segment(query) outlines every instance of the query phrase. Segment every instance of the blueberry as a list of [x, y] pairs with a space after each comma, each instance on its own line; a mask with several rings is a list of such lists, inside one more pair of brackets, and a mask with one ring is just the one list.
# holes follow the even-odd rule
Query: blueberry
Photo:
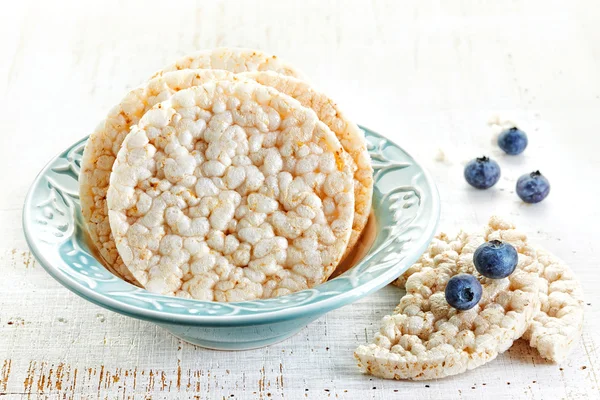
[[504, 131], [499, 135], [498, 140], [498, 144], [501, 149], [505, 152], [510, 155], [518, 155], [524, 151], [528, 144], [528, 139], [526, 134], [521, 130], [515, 127], [509, 129]]
[[482, 296], [482, 287], [479, 281], [473, 275], [467, 274], [460, 274], [454, 276], [449, 280], [445, 289], [445, 295], [447, 303], [454, 308], [458, 310], [468, 310], [474, 307], [480, 300]]
[[495, 279], [501, 279], [510, 275], [516, 268], [518, 261], [518, 254], [516, 250], [512, 245], [497, 240], [493, 240], [483, 244], [474, 252], [473, 260], [475, 267], [480, 274], [488, 278]]
[[548, 196], [550, 189], [549, 181], [538, 171], [531, 172], [533, 173], [522, 175], [518, 180], [516, 186], [516, 191], [519, 197], [526, 203], [537, 203], [542, 201]]
[[498, 182], [500, 175], [500, 166], [494, 161], [485, 156], [483, 157], [474, 159], [467, 164], [464, 171], [464, 176], [467, 182], [472, 186], [479, 189], [486, 189], [491, 187]]

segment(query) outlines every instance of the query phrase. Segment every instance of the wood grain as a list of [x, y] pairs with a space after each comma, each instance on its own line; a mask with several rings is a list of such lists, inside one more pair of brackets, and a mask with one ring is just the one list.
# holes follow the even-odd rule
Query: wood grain
[[[102, 2], [28, 1], [3, 4], [3, 20], [0, 26], [0, 165], [4, 171], [0, 213], [0, 398], [115, 398], [384, 399], [395, 398], [600, 399], [599, 316], [600, 254], [596, 239], [600, 218], [598, 176], [600, 81], [600, 6], [592, 1], [381, 1], [241, 1], [119, 2], [115, 0]], [[500, 214], [514, 221], [535, 240], [571, 265], [583, 283], [587, 302], [584, 335], [568, 361], [559, 366], [545, 362], [522, 341], [487, 366], [449, 379], [422, 383], [386, 381], [360, 374], [351, 355], [355, 347], [372, 339], [381, 318], [393, 309], [403, 292], [390, 286], [358, 302], [327, 314], [293, 337], [272, 347], [244, 352], [218, 352], [187, 345], [154, 325], [115, 314], [82, 300], [51, 279], [29, 254], [19, 222], [25, 194], [35, 175], [52, 156], [91, 131], [104, 114], [129, 89], [178, 56], [195, 49], [216, 46], [249, 46], [271, 51], [300, 66], [322, 90], [330, 94], [358, 122], [388, 136], [403, 146], [430, 170], [438, 182], [443, 204], [440, 228], [450, 231], [483, 225], [491, 214]], [[503, 156], [492, 143], [493, 131], [486, 122], [494, 115], [515, 119], [530, 136], [530, 148], [520, 157]], [[462, 180], [463, 163], [484, 153], [497, 159], [503, 169], [500, 183], [490, 191], [471, 191]], [[517, 176], [540, 168], [553, 184], [549, 199], [535, 207], [520, 203], [513, 190]]]

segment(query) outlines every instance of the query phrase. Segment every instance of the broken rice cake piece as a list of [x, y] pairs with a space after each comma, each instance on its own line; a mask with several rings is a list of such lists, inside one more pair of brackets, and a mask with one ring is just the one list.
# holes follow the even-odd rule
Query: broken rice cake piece
[[[492, 217], [487, 228], [488, 240], [498, 240], [505, 241], [513, 245], [519, 253], [519, 267], [529, 272], [537, 273], [541, 279], [539, 288], [540, 310], [534, 317], [523, 337], [533, 347], [537, 349], [541, 356], [551, 361], [559, 363], [565, 359], [576, 343], [581, 334], [583, 324], [584, 302], [583, 291], [571, 268], [561, 260], [541, 248], [528, 246], [526, 235], [517, 231], [513, 225], [497, 217]], [[413, 274], [421, 270], [426, 264], [421, 261], [429, 259], [425, 256], [415, 264], [393, 283], [404, 289], [407, 279]], [[451, 242], [450, 246], [460, 246], [460, 241], [451, 241], [442, 233], [435, 239], [429, 249], [430, 259], [437, 250], [435, 243], [447, 241]]]
[[[406, 294], [392, 315], [384, 317], [380, 331], [376, 336], [373, 344], [360, 346], [354, 353], [360, 368], [365, 372], [384, 378], [418, 380], [434, 379], [458, 374], [482, 365], [492, 360], [511, 346], [513, 342], [522, 336], [540, 309], [539, 293], [542, 283], [539, 274], [520, 265], [509, 277], [495, 280], [483, 277], [476, 270], [473, 263], [473, 253], [484, 242], [500, 237], [514, 245], [511, 241], [511, 227], [491, 222], [485, 233], [473, 234], [460, 233], [455, 239], [442, 234], [433, 241], [413, 272], [405, 281]], [[444, 290], [449, 279], [460, 273], [472, 274], [481, 282], [483, 293], [481, 300], [474, 308], [466, 311], [459, 311], [449, 306], [445, 298]], [[535, 249], [524, 245], [517, 248], [520, 254], [535, 255]]]

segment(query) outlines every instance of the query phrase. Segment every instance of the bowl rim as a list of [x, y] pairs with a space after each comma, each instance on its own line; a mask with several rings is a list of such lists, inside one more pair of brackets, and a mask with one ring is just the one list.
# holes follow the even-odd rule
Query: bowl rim
[[[57, 154], [42, 168], [33, 181], [25, 199], [22, 216], [22, 222], [25, 239], [34, 257], [50, 276], [75, 294], [99, 306], [130, 317], [159, 323], [202, 326], [235, 326], [270, 323], [299, 318], [311, 314], [316, 318], [325, 313], [353, 302], [383, 287], [396, 278], [418, 259], [432, 240], [439, 222], [441, 207], [438, 189], [430, 173], [399, 145], [370, 129], [359, 125], [361, 129], [373, 133], [384, 138], [396, 146], [412, 159], [412, 163], [422, 172], [426, 185], [432, 195], [432, 208], [430, 217], [423, 229], [422, 233], [408, 251], [409, 255], [377, 277], [342, 293], [314, 302], [307, 302], [291, 308], [276, 310], [267, 310], [258, 313], [242, 315], [205, 315], [177, 314], [166, 311], [149, 309], [120, 302], [106, 294], [102, 294], [80, 283], [47, 260], [32, 237], [28, 207], [32, 201], [34, 190], [46, 170], [64, 151]], [[86, 137], [71, 145], [69, 149], [81, 143]], [[248, 302], [227, 303], [230, 304], [243, 304]], [[220, 302], [201, 301], [208, 303], [218, 303]], [[197, 300], [189, 299], [192, 303]], [[161, 296], [168, 298], [172, 296]]]

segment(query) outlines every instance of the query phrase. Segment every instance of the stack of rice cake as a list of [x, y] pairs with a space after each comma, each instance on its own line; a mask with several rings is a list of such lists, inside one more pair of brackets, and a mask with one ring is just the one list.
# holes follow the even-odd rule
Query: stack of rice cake
[[363, 133], [328, 96], [313, 89], [299, 70], [275, 56], [249, 49], [217, 49], [189, 55], [158, 72], [147, 82], [127, 94], [90, 136], [84, 154], [80, 178], [81, 206], [91, 240], [106, 266], [123, 279], [156, 293], [211, 301], [238, 301], [270, 298], [313, 287], [327, 280], [341, 261], [355, 246], [368, 220], [373, 188], [372, 170]]

